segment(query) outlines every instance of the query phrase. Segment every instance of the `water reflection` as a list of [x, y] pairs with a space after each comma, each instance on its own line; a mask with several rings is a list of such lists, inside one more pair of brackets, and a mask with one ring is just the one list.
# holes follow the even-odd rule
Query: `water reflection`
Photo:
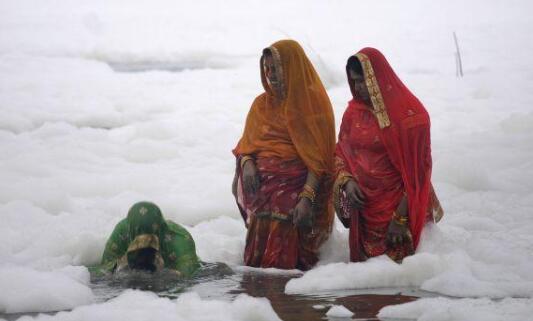
[[388, 305], [409, 302], [414, 300], [418, 297], [393, 294], [362, 294], [340, 295], [331, 292], [313, 295], [289, 295], [284, 292], [285, 286], [288, 281], [296, 276], [294, 275], [276, 275], [253, 272], [245, 272], [242, 276], [239, 289], [229, 292], [235, 294], [244, 293], [256, 297], [265, 297], [270, 300], [272, 306], [280, 318], [285, 321], [296, 321], [301, 320], [318, 321], [329, 320], [333, 321], [350, 320], [354, 320], [351, 318], [327, 318], [326, 313], [332, 305], [343, 305], [355, 314], [355, 320], [380, 320], [375, 317], [381, 308]]
[[[314, 321], [379, 320], [375, 317], [381, 308], [388, 305], [403, 303], [415, 300], [420, 296], [431, 296], [431, 294], [415, 289], [384, 289], [348, 290], [317, 293], [312, 295], [289, 295], [285, 293], [285, 285], [290, 279], [301, 276], [301, 274], [265, 271], [257, 269], [243, 269], [239, 267], [234, 270], [222, 263], [206, 263], [192, 279], [184, 279], [179, 277], [173, 272], [168, 270], [152, 273], [133, 271], [126, 271], [112, 275], [91, 274], [91, 286], [97, 302], [104, 302], [119, 295], [127, 289], [136, 289], [155, 292], [158, 296], [174, 299], [182, 293], [188, 291], [195, 291], [202, 299], [232, 300], [238, 295], [244, 293], [251, 296], [267, 298], [280, 318], [285, 321], [301, 320]], [[329, 318], [325, 315], [332, 305], [343, 305], [356, 315], [351, 318]], [[0, 319], [15, 320], [24, 315], [36, 316], [36, 313], [24, 313], [22, 314], [0, 314]], [[56, 313], [44, 313], [52, 315]]]

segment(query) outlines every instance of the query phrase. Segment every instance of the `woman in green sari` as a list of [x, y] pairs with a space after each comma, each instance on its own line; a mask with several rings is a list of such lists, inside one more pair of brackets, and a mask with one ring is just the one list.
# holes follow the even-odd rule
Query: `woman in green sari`
[[200, 261], [196, 254], [194, 241], [188, 231], [183, 227], [169, 220], [164, 219], [158, 206], [149, 202], [138, 202], [131, 207], [126, 218], [119, 222], [108, 240], [102, 257], [101, 268], [108, 272], [117, 272], [124, 269], [144, 270], [154, 272], [166, 268], [176, 271], [181, 276], [192, 276], [200, 266]]

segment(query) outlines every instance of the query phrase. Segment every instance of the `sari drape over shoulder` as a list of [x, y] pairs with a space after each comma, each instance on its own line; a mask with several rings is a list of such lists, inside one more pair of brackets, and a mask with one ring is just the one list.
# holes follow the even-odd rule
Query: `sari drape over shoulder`
[[[330, 203], [334, 172], [335, 133], [332, 107], [322, 82], [300, 45], [293, 40], [282, 40], [267, 48], [271, 53], [282, 84], [282, 96], [280, 100], [275, 100], [261, 67], [261, 78], [265, 91], [255, 99], [248, 114], [243, 135], [233, 151], [238, 160], [241, 155], [250, 155], [254, 157], [261, 177], [261, 189], [256, 197], [248, 197], [242, 192], [242, 188], [238, 189], [238, 201], [243, 217], [248, 223], [249, 227], [245, 257], [245, 263], [254, 266], [290, 268], [308, 268], [316, 262], [318, 248], [330, 233], [334, 212]], [[290, 212], [295, 206], [309, 170], [320, 179], [314, 211], [316, 215], [312, 229], [306, 230], [292, 226]], [[294, 258], [281, 263], [275, 259], [264, 259], [285, 251], [289, 247], [300, 249], [292, 251]], [[269, 235], [284, 239], [285, 245], [274, 246], [270, 247], [264, 244]], [[282, 235], [276, 232], [276, 224], [293, 232]], [[262, 222], [263, 227], [259, 228], [258, 217], [270, 217], [271, 223]], [[306, 260], [302, 255], [305, 251], [310, 255]], [[256, 252], [256, 259], [252, 260], [253, 255], [247, 252]], [[240, 178], [240, 166], [237, 164], [237, 173]]]
[[[360, 260], [367, 256], [381, 255], [385, 252], [394, 259], [399, 260], [414, 251], [418, 245], [423, 227], [429, 217], [439, 220], [443, 213], [431, 185], [431, 175], [432, 165], [430, 141], [430, 121], [428, 113], [422, 104], [399, 79], [383, 55], [375, 48], [364, 48], [355, 55], [362, 65], [365, 80], [370, 96], [372, 105], [369, 109], [362, 101], [356, 98], [353, 85], [349, 84], [354, 99], [350, 101], [342, 121], [336, 152], [337, 179], [335, 191], [340, 193], [340, 187], [350, 178], [355, 179], [368, 199], [365, 208], [360, 211], [352, 210], [348, 215], [351, 219], [350, 244], [352, 260]], [[412, 248], [388, 249], [385, 243], [385, 235], [393, 213], [404, 194], [407, 198], [408, 206], [409, 230], [412, 236]], [[338, 212], [350, 211], [344, 208], [337, 202]], [[335, 198], [342, 201], [343, 197], [339, 194]], [[354, 216], [358, 221], [354, 223]]]

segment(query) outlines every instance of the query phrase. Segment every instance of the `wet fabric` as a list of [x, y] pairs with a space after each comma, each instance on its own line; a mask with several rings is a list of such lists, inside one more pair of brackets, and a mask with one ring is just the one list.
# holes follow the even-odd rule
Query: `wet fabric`
[[[248, 115], [243, 135], [233, 151], [238, 160], [244, 155], [250, 155], [255, 159], [261, 178], [261, 188], [256, 199], [249, 199], [242, 192], [242, 187], [238, 189], [241, 214], [248, 225], [248, 232], [245, 259], [247, 265], [267, 267], [292, 268], [298, 267], [306, 269], [317, 261], [318, 248], [330, 234], [334, 212], [331, 203], [331, 195], [334, 176], [334, 162], [335, 136], [333, 112], [330, 101], [319, 77], [299, 44], [291, 40], [282, 40], [267, 48], [272, 54], [276, 68], [280, 72], [283, 96], [279, 104], [275, 99], [268, 85], [262, 68], [261, 77], [265, 91], [254, 100]], [[308, 230], [300, 230], [292, 225], [292, 217], [287, 217], [297, 202], [298, 195], [302, 190], [309, 170], [321, 179], [316, 198], [315, 217], [312, 228]], [[269, 238], [282, 240], [281, 245], [269, 246], [265, 245]], [[241, 167], [237, 165], [237, 175], [242, 186]], [[289, 259], [281, 259], [284, 254]]]
[[176, 270], [183, 276], [191, 276], [200, 266], [200, 262], [196, 254], [194, 241], [188, 231], [178, 224], [164, 219], [160, 210], [155, 204], [147, 202], [135, 203], [129, 211], [127, 217], [117, 224], [106, 244], [101, 263], [101, 267], [107, 271], [114, 272], [120, 265], [126, 265], [133, 260], [140, 250], [150, 248], [156, 251], [155, 266]]
[[[245, 265], [257, 267], [291, 269], [297, 268], [303, 270], [309, 270], [318, 260], [317, 253], [318, 247], [327, 237], [329, 232], [316, 229], [313, 221], [309, 222], [311, 226], [301, 227], [294, 227], [290, 212], [297, 204], [299, 195], [306, 181], [307, 169], [300, 160], [284, 161], [278, 158], [259, 158], [256, 165], [260, 173], [261, 183], [260, 191], [254, 196], [245, 197], [241, 185], [238, 193], [240, 205], [243, 210], [248, 228], [244, 257]], [[315, 217], [324, 211], [323, 207], [317, 206], [313, 208]]]
[[[431, 185], [431, 170], [430, 125], [429, 116], [423, 105], [403, 84], [380, 52], [372, 48], [365, 48], [355, 55], [362, 65], [366, 84], [371, 98], [372, 106], [366, 106], [364, 102], [355, 96], [353, 85], [349, 82], [354, 98], [350, 101], [343, 118], [336, 150], [336, 162], [337, 174], [336, 191], [337, 211], [346, 217], [344, 223], [350, 226], [350, 239], [351, 259], [355, 261], [385, 253], [395, 260], [400, 260], [405, 256], [413, 253], [418, 244], [423, 226], [429, 219], [442, 217], [442, 210]], [[387, 228], [403, 195], [407, 196], [409, 225], [411, 240], [396, 248], [389, 248], [386, 243]], [[356, 180], [367, 200], [364, 209], [360, 211], [348, 210], [346, 206], [346, 200], [339, 189], [350, 178]]]

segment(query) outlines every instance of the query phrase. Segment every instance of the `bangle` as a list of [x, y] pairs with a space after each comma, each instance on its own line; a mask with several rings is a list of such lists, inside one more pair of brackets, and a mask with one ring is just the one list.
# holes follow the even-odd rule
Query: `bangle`
[[248, 155], [243, 155], [240, 161], [241, 170], [243, 168], [246, 162], [246, 161], [250, 160], [254, 160], [252, 159], [254, 158]]
[[314, 188], [307, 184], [305, 184], [303, 188], [303, 190], [308, 192], [308, 193], [312, 195], [313, 199], [316, 198], [316, 193]]
[[393, 211], [393, 213], [392, 217], [395, 221], [397, 224], [402, 225], [406, 225], [408, 221], [408, 217], [406, 216], [402, 216], [398, 215], [396, 211]]
[[311, 202], [313, 204], [314, 204], [316, 196], [316, 194], [313, 188], [306, 184], [305, 184], [302, 191], [299, 195], [298, 199], [304, 198], [308, 198]]
[[300, 193], [298, 198], [299, 200], [303, 198], [305, 198], [309, 199], [309, 201], [313, 204], [314, 204], [314, 200], [313, 196], [305, 191], [304, 191]]

